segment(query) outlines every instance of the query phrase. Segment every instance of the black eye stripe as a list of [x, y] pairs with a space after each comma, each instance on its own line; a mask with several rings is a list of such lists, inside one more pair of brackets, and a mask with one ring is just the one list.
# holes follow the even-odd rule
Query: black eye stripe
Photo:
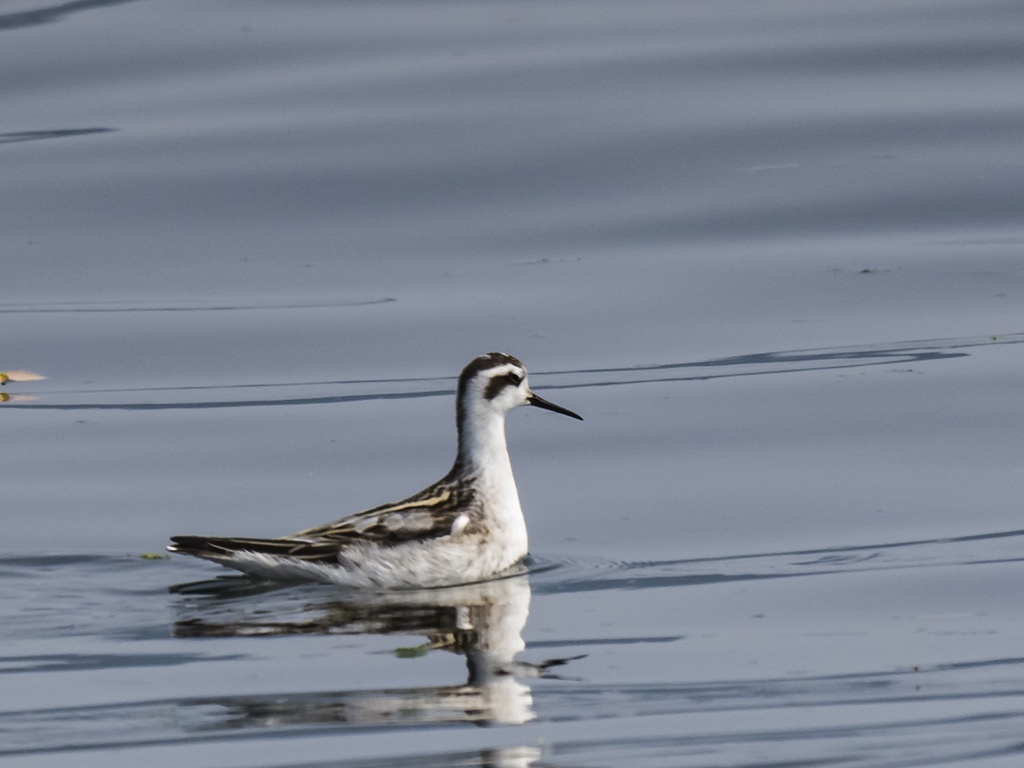
[[510, 372], [503, 376], [497, 376], [491, 379], [484, 388], [483, 395], [485, 399], [491, 400], [498, 396], [507, 386], [517, 387], [522, 381], [522, 377], [514, 372]]

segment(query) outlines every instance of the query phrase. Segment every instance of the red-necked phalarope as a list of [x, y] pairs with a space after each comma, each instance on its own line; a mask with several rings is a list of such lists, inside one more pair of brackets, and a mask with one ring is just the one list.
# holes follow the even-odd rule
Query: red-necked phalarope
[[509, 570], [527, 555], [528, 537], [505, 440], [505, 414], [516, 406], [532, 405], [583, 420], [578, 414], [535, 395], [530, 389], [525, 368], [515, 357], [493, 352], [472, 360], [458, 377], [457, 406], [458, 454], [450, 471], [442, 479], [413, 496], [393, 504], [386, 504], [279, 539], [173, 536], [170, 551], [204, 558], [253, 575], [274, 580], [309, 580], [363, 587], [426, 587], [482, 581]]

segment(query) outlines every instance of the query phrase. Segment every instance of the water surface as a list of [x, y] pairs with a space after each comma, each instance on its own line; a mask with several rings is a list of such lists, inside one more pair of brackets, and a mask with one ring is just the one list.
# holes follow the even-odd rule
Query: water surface
[[[1024, 11], [1014, 2], [451, 2], [26, 2], [0, 12], [0, 265], [1, 370], [24, 369], [49, 378], [4, 385], [2, 489], [0, 761], [11, 765], [392, 766], [1018, 766], [1023, 722], [1020, 403], [1024, 261], [1020, 81]], [[380, 596], [310, 585], [266, 588], [196, 560], [155, 558], [171, 533], [280, 535], [414, 492], [446, 472], [454, 451], [454, 376], [471, 357], [495, 349], [521, 357], [538, 392], [584, 415], [583, 424], [532, 409], [509, 415], [509, 443], [531, 535], [530, 573], [481, 586]]]

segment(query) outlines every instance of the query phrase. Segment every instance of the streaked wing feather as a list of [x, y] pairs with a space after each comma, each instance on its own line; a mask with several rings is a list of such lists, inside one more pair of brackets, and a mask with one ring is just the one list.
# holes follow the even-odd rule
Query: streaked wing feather
[[384, 546], [395, 545], [414, 540], [426, 540], [449, 535], [457, 517], [473, 505], [474, 497], [471, 486], [439, 483], [403, 501], [383, 505], [319, 526], [301, 531], [290, 536], [272, 539], [192, 536], [175, 536], [171, 538], [178, 552], [211, 559], [226, 559], [238, 552], [252, 552], [313, 562], [336, 562], [341, 549], [356, 542], [367, 541]]
[[428, 539], [449, 535], [456, 518], [472, 504], [473, 496], [471, 487], [438, 484], [402, 501], [375, 507], [335, 521], [295, 533], [288, 539], [310, 539], [333, 542], [337, 547], [356, 541], [372, 541], [383, 544], [396, 543], [413, 539]]

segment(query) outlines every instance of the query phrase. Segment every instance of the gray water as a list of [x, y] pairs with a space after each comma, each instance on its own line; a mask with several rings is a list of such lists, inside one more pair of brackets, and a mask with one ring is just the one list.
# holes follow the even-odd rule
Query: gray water
[[[1022, 365], [1024, 361], [1024, 5], [1014, 2], [340, 2], [22, 2], [0, 10], [0, 370], [25, 369], [48, 378], [3, 386], [0, 480], [0, 763], [21, 766], [625, 766], [1020, 766], [1024, 749]], [[537, 392], [584, 415], [583, 424], [533, 409], [509, 414], [509, 444], [532, 540], [529, 574], [478, 586], [374, 596], [314, 585], [266, 587], [201, 561], [160, 555], [169, 534], [280, 535], [412, 493], [446, 472], [454, 453], [454, 378], [469, 358], [496, 349], [522, 358]]]

